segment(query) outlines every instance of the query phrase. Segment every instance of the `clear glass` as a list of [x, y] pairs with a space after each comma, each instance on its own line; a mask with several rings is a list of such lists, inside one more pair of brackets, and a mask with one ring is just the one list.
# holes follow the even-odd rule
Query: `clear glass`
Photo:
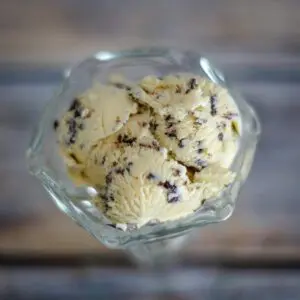
[[[223, 221], [230, 217], [234, 209], [241, 186], [246, 179], [251, 167], [257, 143], [260, 133], [260, 124], [253, 108], [238, 94], [228, 85], [223, 74], [212, 65], [209, 60], [194, 52], [162, 48], [145, 48], [116, 52], [101, 51], [88, 58], [70, 70], [66, 72], [66, 77], [60, 89], [48, 104], [35, 131], [27, 153], [27, 158], [30, 172], [38, 178], [59, 209], [65, 213], [107, 247], [125, 249], [135, 260], [145, 264], [160, 264], [178, 250], [188, 235], [193, 229], [209, 224]], [[239, 107], [243, 123], [240, 147], [232, 167], [237, 174], [236, 181], [224, 191], [220, 197], [208, 201], [195, 213], [185, 218], [160, 224], [147, 225], [137, 230], [125, 231], [111, 227], [110, 222], [96, 209], [91, 200], [91, 194], [87, 188], [75, 186], [67, 176], [63, 161], [58, 152], [55, 134], [53, 128], [53, 123], [69, 106], [73, 98], [92, 86], [95, 81], [106, 82], [111, 74], [121, 74], [132, 80], [136, 80], [146, 75], [153, 74], [160, 76], [180, 72], [187, 72], [201, 75], [209, 78], [213, 81], [228, 88]]]

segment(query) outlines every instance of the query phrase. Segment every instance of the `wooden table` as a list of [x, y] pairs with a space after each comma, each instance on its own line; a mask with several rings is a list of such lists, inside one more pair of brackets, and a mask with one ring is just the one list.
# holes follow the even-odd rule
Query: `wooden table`
[[[299, 227], [300, 203], [299, 198], [300, 142], [299, 138], [300, 118], [300, 74], [298, 1], [283, 2], [267, 0], [217, 2], [189, 1], [189, 6], [178, 0], [158, 7], [142, 1], [110, 2], [85, 1], [85, 11], [79, 1], [10, 1], [1, 1], [0, 8], [0, 143], [0, 299], [50, 299], [62, 297], [76, 299], [116, 299], [121, 295], [126, 299], [145, 299], [153, 293], [169, 299], [199, 299], [199, 294], [208, 299], [254, 299], [299, 299], [300, 291], [300, 238]], [[241, 194], [233, 217], [221, 225], [212, 225], [199, 230], [194, 239], [182, 252], [182, 265], [169, 273], [167, 281], [146, 272], [136, 273], [122, 252], [108, 250], [57, 210], [39, 184], [27, 173], [24, 157], [32, 129], [43, 107], [60, 83], [64, 69], [84, 56], [103, 48], [113, 49], [141, 45], [162, 45], [181, 46], [187, 44], [192, 48], [201, 49], [223, 69], [230, 79], [256, 108], [262, 121], [263, 133], [252, 172]], [[136, 285], [140, 286], [138, 292], [133, 289]]]
[[[300, 209], [298, 198], [299, 188], [297, 184], [300, 165], [299, 159], [299, 143], [296, 137], [300, 123], [299, 114], [300, 104], [298, 97], [300, 89], [297, 83], [289, 83], [289, 78], [285, 79], [284, 70], [276, 69], [281, 80], [275, 83], [273, 79], [261, 81], [256, 79], [261, 73], [274, 71], [261, 67], [252, 67], [247, 81], [247, 66], [237, 68], [224, 64], [224, 69], [230, 69], [231, 78], [257, 109], [263, 125], [263, 131], [252, 173], [241, 194], [235, 213], [231, 219], [219, 226], [214, 225], [203, 228], [199, 233], [199, 239], [184, 250], [188, 257], [216, 260], [216, 259], [245, 260], [253, 259], [278, 261], [283, 260], [298, 261], [300, 257], [299, 245], [298, 216]], [[29, 80], [0, 84], [0, 93], [4, 96], [1, 101], [2, 108], [0, 114], [2, 124], [1, 129], [1, 179], [2, 195], [0, 204], [1, 222], [0, 253], [6, 257], [21, 256], [30, 257], [70, 255], [75, 256], [90, 254], [99, 257], [108, 255], [118, 256], [123, 254], [109, 251], [103, 247], [69, 219], [58, 211], [37, 182], [28, 175], [25, 164], [24, 155], [29, 140], [31, 129], [44, 105], [58, 85], [60, 78], [34, 69], [21, 71], [26, 79], [27, 72], [35, 75]], [[50, 82], [39, 82], [40, 78], [48, 76]], [[295, 57], [295, 65], [299, 63]], [[58, 70], [52, 74], [60, 74]], [[242, 72], [243, 78], [239, 77]]]

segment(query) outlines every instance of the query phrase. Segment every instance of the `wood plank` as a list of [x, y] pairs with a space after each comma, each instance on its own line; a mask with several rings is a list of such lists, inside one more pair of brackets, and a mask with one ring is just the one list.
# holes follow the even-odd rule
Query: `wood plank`
[[28, 268], [2, 269], [0, 271], [0, 296], [2, 300], [11, 299], [40, 299], [44, 300], [51, 299], [113, 299], [154, 299], [199, 299], [199, 295], [204, 299], [237, 299], [246, 300], [255, 298], [267, 300], [275, 300], [298, 299], [300, 292], [299, 282], [300, 278], [300, 273], [291, 271], [241, 270], [211, 269], [198, 269], [194, 268], [174, 269], [170, 272], [151, 273], [147, 272], [121, 269], [87, 268], [75, 269]]
[[88, 55], [102, 49], [116, 49], [150, 45], [168, 45], [192, 48], [199, 48], [208, 53], [212, 51], [221, 52], [238, 50], [242, 52], [252, 49], [268, 52], [276, 50], [294, 52], [299, 48], [299, 29], [298, 2], [294, 0], [281, 1], [263, 0], [242, 1], [237, 0], [219, 1], [190, 0], [185, 2], [179, 0], [163, 1], [155, 0], [147, 3], [136, 0], [106, 2], [91, 0], [85, 1], [83, 10], [82, 2], [66, 0], [60, 1], [33, 0], [29, 1], [7, 0], [1, 0], [0, 17], [1, 22], [0, 31], [1, 36], [0, 45], [0, 61], [9, 62], [54, 63], [58, 65], [63, 62], [75, 62]]
[[[293, 137], [296, 129], [300, 126], [298, 117], [300, 109], [298, 98], [300, 90], [298, 85], [277, 85], [244, 81], [239, 83], [240, 88], [257, 108], [263, 124], [263, 134], [252, 173], [242, 192], [236, 211], [230, 220], [221, 225], [212, 225], [198, 231], [195, 238], [184, 250], [184, 257], [191, 257], [195, 259], [226, 260], [238, 260], [242, 261], [254, 259], [282, 261], [283, 259], [300, 260], [300, 250], [299, 219], [300, 207], [298, 199], [299, 191], [297, 181], [300, 164], [298, 157], [299, 141]], [[0, 254], [12, 257], [57, 257], [63, 255], [78, 256], [121, 257], [121, 254], [107, 250], [64, 215], [60, 213], [50, 201], [38, 183], [28, 175], [25, 167], [24, 156], [32, 126], [45, 103], [50, 97], [55, 87], [53, 84], [24, 84], [0, 86], [0, 93], [6, 96], [1, 99], [0, 120], [1, 124], [0, 135], [0, 174], [1, 179], [0, 184], [2, 194], [0, 202]]]

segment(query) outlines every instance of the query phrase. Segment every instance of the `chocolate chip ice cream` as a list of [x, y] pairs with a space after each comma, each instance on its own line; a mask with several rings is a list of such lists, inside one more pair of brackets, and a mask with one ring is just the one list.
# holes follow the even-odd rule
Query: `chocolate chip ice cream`
[[148, 223], [170, 221], [184, 217], [196, 211], [206, 200], [220, 195], [225, 188], [233, 181], [235, 174], [229, 170], [238, 149], [241, 124], [238, 108], [226, 89], [205, 78], [188, 74], [177, 74], [163, 77], [148, 76], [135, 83], [125, 84], [121, 82], [93, 87], [75, 99], [60, 120], [55, 121], [54, 126], [57, 133], [59, 146], [71, 179], [78, 185], [93, 187], [96, 192], [93, 203], [112, 223], [126, 229], [128, 225], [140, 227]]

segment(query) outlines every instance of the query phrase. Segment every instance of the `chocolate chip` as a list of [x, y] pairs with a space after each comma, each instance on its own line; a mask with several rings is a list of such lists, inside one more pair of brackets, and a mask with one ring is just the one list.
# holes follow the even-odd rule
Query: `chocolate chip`
[[193, 89], [197, 88], [198, 85], [196, 79], [195, 78], [191, 78], [189, 84], [190, 88]]
[[181, 87], [178, 85], [176, 85], [175, 93], [180, 94], [182, 91]]
[[112, 180], [112, 172], [109, 172], [106, 176], [105, 178], [106, 182], [107, 185], [111, 184]]
[[66, 122], [68, 125], [68, 132], [70, 136], [68, 143], [70, 144], [74, 144], [76, 139], [77, 131], [77, 124], [75, 120], [71, 118], [72, 119], [70, 119]]
[[159, 182], [159, 186], [162, 186], [169, 191], [175, 193], [177, 190], [177, 186], [175, 184], [173, 185], [168, 181], [164, 181], [166, 182]]
[[191, 78], [188, 83], [188, 89], [186, 90], [186, 94], [188, 94], [188, 93], [196, 88], [197, 88], [198, 85], [196, 80], [195, 78]]
[[116, 167], [117, 166], [117, 162], [115, 160], [112, 164], [113, 167]]
[[109, 197], [110, 200], [113, 201], [115, 200], [115, 198], [113, 194], [110, 194]]
[[217, 97], [214, 95], [210, 97], [211, 112], [210, 110], [210, 112], [212, 116], [215, 116], [217, 113], [217, 109], [216, 107]]
[[122, 135], [118, 135], [117, 139], [119, 143], [123, 143], [131, 145], [135, 142], [136, 142], [137, 138], [135, 137], [130, 137], [126, 134], [125, 133], [122, 137]]
[[132, 143], [136, 142], [137, 138], [135, 137], [133, 137], [129, 139], [124, 141], [126, 143], [132, 144]]
[[148, 180], [152, 180], [156, 178], [156, 176], [152, 173], [151, 172], [149, 173], [148, 174], [146, 177]]
[[83, 123], [80, 123], [78, 126], [79, 129], [82, 130], [83, 130], [85, 126], [84, 125]]
[[104, 202], [103, 205], [103, 211], [104, 213], [108, 212], [108, 211], [110, 208], [107, 202]]
[[76, 133], [77, 125], [76, 121], [72, 118], [67, 121], [68, 127], [68, 131], [70, 134], [74, 134]]
[[167, 121], [167, 122], [172, 120], [173, 118], [170, 114], [165, 117], [165, 121]]
[[158, 142], [157, 141], [153, 141], [152, 144], [152, 145], [156, 151], [160, 151], [160, 146]]
[[177, 186], [176, 185], [172, 185], [167, 181], [166, 180], [164, 187], [165, 187], [167, 183], [167, 187], [169, 191], [170, 190], [172, 192], [177, 192]]
[[203, 168], [207, 166], [207, 162], [201, 159], [197, 159], [195, 162], [197, 165]]
[[176, 185], [174, 184], [172, 184], [168, 181], [164, 181], [166, 182], [159, 182], [159, 186], [160, 186], [164, 187], [167, 191], [167, 199], [168, 203], [173, 203], [178, 201], [179, 200], [179, 196], [177, 194], [178, 189]]
[[116, 174], [119, 174], [124, 175], [125, 171], [125, 169], [119, 168], [118, 167], [115, 171]]
[[171, 138], [177, 138], [177, 132], [175, 128], [169, 131], [165, 132], [165, 135]]
[[139, 143], [139, 145], [141, 148], [145, 148], [152, 149], [153, 147], [151, 145], [143, 143]]
[[70, 111], [76, 110], [81, 107], [81, 105], [78, 99], [74, 99], [69, 108], [69, 112]]
[[73, 152], [72, 154], [71, 152], [70, 156], [76, 163], [80, 163], [78, 159]]
[[178, 144], [178, 145], [180, 148], [184, 148], [186, 144], [187, 139], [183, 138], [182, 140], [181, 138]]
[[101, 163], [103, 165], [104, 165], [106, 160], [106, 156], [103, 156]]
[[197, 150], [198, 155], [199, 154], [203, 153], [204, 149], [200, 148], [198, 149]]
[[168, 203], [175, 203], [179, 201], [179, 196], [174, 196], [176, 195], [172, 196], [169, 195], [168, 198]]
[[78, 109], [74, 110], [74, 115], [73, 113], [74, 118], [79, 118], [81, 115], [81, 111], [78, 107]]
[[129, 92], [128, 95], [129, 99], [133, 100], [131, 101], [137, 102], [139, 99], [131, 92]]
[[155, 132], [158, 126], [158, 124], [154, 121], [150, 121], [150, 130], [151, 132]]
[[233, 118], [238, 116], [238, 114], [236, 113], [230, 112], [228, 112], [224, 114], [223, 117], [229, 120], [232, 120]]
[[147, 126], [147, 122], [142, 122], [142, 127], [146, 127]]
[[82, 170], [80, 173], [81, 177], [83, 178], [87, 178], [87, 176], [85, 172], [85, 171]]
[[76, 140], [76, 139], [75, 135], [71, 135], [68, 142], [70, 143], [68, 144], [74, 144]]
[[144, 87], [141, 87], [144, 92], [149, 95], [153, 94], [151, 91]]
[[70, 135], [69, 140], [69, 144], [74, 144], [76, 141], [76, 137], [77, 133], [76, 128], [72, 127], [74, 126], [72, 124], [69, 128], [69, 133]]
[[108, 201], [109, 199], [107, 195], [105, 194], [100, 194], [100, 196], [104, 201]]
[[175, 124], [176, 123], [170, 122], [168, 124], [167, 122], [166, 128], [168, 129], [172, 128]]
[[126, 167], [126, 170], [129, 174], [131, 170], [131, 166], [134, 164], [131, 162], [129, 162]]
[[116, 88], [123, 89], [129, 91], [131, 90], [130, 86], [127, 85], [123, 83], [113, 83], [113, 84]]
[[223, 141], [224, 135], [222, 132], [218, 134], [218, 139], [221, 141]]
[[56, 119], [53, 123], [53, 127], [55, 131], [56, 131], [59, 126], [59, 121], [57, 120]]
[[155, 141], [153, 141], [151, 145], [143, 143], [139, 143], [139, 145], [141, 148], [154, 149], [158, 151], [160, 151], [160, 149], [159, 144]]
[[221, 122], [217, 124], [217, 128], [220, 129], [225, 129], [226, 127], [226, 122], [222, 121]]
[[181, 170], [179, 169], [175, 169], [174, 167], [173, 172], [173, 176], [180, 176], [181, 172]]

